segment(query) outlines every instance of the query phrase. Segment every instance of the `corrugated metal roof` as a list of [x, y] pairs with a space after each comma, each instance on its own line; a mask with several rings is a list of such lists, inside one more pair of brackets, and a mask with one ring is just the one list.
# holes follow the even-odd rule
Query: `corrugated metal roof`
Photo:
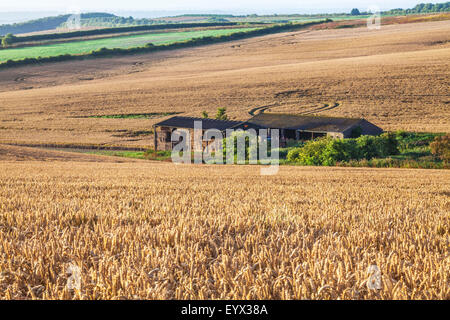
[[194, 129], [194, 121], [200, 121], [202, 124], [202, 129], [204, 130], [213, 129], [217, 129], [221, 131], [234, 127], [243, 123], [240, 121], [235, 121], [221, 120], [189, 117], [175, 116], [173, 117], [155, 124], [155, 126], [162, 126], [182, 128], [189, 128]]
[[288, 129], [321, 132], [343, 132], [351, 127], [355, 126], [363, 120], [361, 119], [332, 117], [312, 116], [287, 114], [261, 113], [248, 120], [247, 123], [266, 128], [271, 128]]

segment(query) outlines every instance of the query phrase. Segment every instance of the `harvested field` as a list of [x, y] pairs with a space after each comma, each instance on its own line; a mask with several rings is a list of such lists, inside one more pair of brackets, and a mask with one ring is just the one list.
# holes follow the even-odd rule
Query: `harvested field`
[[[274, 104], [265, 112], [285, 112], [302, 113], [318, 109], [322, 115], [357, 117], [363, 117], [386, 130], [399, 130], [448, 132], [450, 127], [449, 89], [450, 67], [450, 21], [431, 22], [383, 26], [380, 31], [371, 31], [361, 28], [291, 32], [196, 48], [116, 58], [79, 61], [0, 70], [0, 140], [31, 143], [104, 143], [137, 146], [152, 146], [152, 135], [136, 138], [118, 137], [113, 131], [148, 131], [158, 119], [126, 119], [76, 118], [96, 115], [180, 112], [185, 115], [199, 116], [204, 109], [212, 116], [218, 107], [226, 107], [232, 119], [247, 119], [252, 109]], [[334, 106], [337, 102], [338, 107], [327, 110], [324, 105]]]
[[[449, 281], [450, 267], [448, 244], [449, 237], [450, 173], [446, 171], [282, 167], [276, 176], [259, 176], [259, 166], [190, 166], [145, 162], [124, 163], [50, 162], [22, 162], [0, 161], [0, 298], [17, 299], [45, 298], [124, 299], [331, 299], [450, 299]], [[81, 290], [72, 292], [67, 287], [69, 265], [77, 265], [81, 271]], [[381, 270], [381, 289], [367, 289], [368, 271], [373, 264]]]
[[89, 155], [80, 153], [49, 150], [41, 148], [4, 145], [0, 144], [0, 161], [68, 161], [97, 162], [133, 162], [133, 159], [126, 159], [93, 155]]

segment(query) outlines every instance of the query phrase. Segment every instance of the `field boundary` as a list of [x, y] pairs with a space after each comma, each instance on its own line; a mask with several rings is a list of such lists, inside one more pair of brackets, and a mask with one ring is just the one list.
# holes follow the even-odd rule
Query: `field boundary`
[[61, 143], [38, 143], [34, 144], [30, 143], [21, 143], [1, 142], [0, 140], [0, 144], [15, 146], [22, 147], [39, 148], [54, 149], [75, 149], [98, 150], [123, 151], [146, 151], [150, 148], [138, 147], [127, 147], [115, 145], [107, 145], [85, 144], [75, 144], [71, 143], [67, 144]]
[[122, 33], [143, 31], [162, 30], [182, 29], [189, 28], [207, 27], [236, 26], [242, 23], [230, 22], [225, 23], [193, 23], [171, 24], [137, 26], [123, 27], [105, 28], [89, 30], [54, 33], [24, 36], [17, 36], [13, 38], [12, 43], [20, 43], [25, 42], [47, 40], [64, 39], [96, 35], [118, 34]]

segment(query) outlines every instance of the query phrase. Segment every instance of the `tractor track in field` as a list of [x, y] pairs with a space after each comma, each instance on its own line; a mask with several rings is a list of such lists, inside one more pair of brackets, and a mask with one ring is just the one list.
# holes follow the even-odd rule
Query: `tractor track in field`
[[[307, 110], [296, 114], [301, 115], [313, 115], [313, 114], [322, 112], [332, 110], [340, 106], [341, 104], [337, 102], [336, 102], [332, 104], [323, 104], [322, 106], [316, 107], [315, 109]], [[262, 106], [253, 108], [248, 112], [250, 116], [255, 116], [255, 115], [264, 113], [268, 108], [280, 106], [280, 103], [273, 103], [266, 105]]]
[[332, 104], [334, 105], [325, 104], [321, 107], [311, 110], [310, 110], [300, 113], [302, 115], [310, 115], [316, 113], [320, 113], [320, 112], [332, 110], [340, 106], [340, 103], [335, 102], [337, 103]]
[[278, 106], [280, 104], [278, 103], [274, 103], [272, 104], [271, 104], [259, 107], [252, 108], [248, 113], [250, 114], [248, 115], [255, 116], [257, 114], [264, 113], [264, 111], [272, 107]]

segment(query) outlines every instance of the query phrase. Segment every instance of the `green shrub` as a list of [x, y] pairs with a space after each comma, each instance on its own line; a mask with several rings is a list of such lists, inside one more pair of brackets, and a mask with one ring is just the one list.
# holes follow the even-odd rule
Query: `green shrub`
[[412, 132], [398, 131], [395, 133], [398, 144], [399, 150], [403, 152], [407, 150], [412, 149], [419, 147], [429, 147], [429, 146], [437, 136], [443, 135], [439, 133], [422, 133]]
[[3, 47], [7, 47], [15, 42], [16, 38], [13, 34], [9, 33], [7, 35], [3, 37], [1, 42]]
[[299, 162], [300, 154], [302, 150], [302, 148], [294, 148], [288, 151], [287, 158], [288, 162], [294, 163], [298, 163]]
[[321, 164], [323, 165], [330, 166], [334, 165], [339, 161], [348, 161], [352, 159], [360, 159], [360, 153], [355, 139], [346, 139], [348, 140], [340, 139], [333, 139], [329, 141], [328, 140], [321, 156]]
[[434, 156], [440, 159], [445, 162], [450, 162], [450, 134], [446, 134], [445, 136], [439, 136], [435, 137], [434, 141], [430, 144], [431, 152]]
[[379, 155], [377, 148], [376, 139], [378, 137], [370, 136], [362, 136], [356, 139], [357, 147], [359, 148], [360, 152], [360, 157], [369, 160]]
[[379, 154], [380, 157], [386, 157], [391, 155], [395, 155], [399, 154], [398, 143], [398, 142], [394, 133], [382, 133], [384, 134], [380, 135], [376, 141]]
[[291, 149], [287, 155], [287, 161], [297, 163], [304, 165], [325, 165], [329, 166], [344, 162], [348, 162], [354, 160], [380, 158], [398, 154], [398, 143], [393, 134], [384, 134], [380, 136], [362, 136], [356, 139], [339, 139], [323, 138], [307, 142], [303, 147]]
[[226, 113], [226, 108], [219, 108], [218, 107], [217, 112], [215, 119], [220, 120], [228, 120], [228, 117]]
[[304, 165], [322, 165], [323, 155], [325, 149], [330, 139], [320, 139], [307, 142], [303, 147], [293, 149], [288, 153], [287, 157], [288, 161], [298, 163]]
[[379, 136], [362, 136], [356, 139], [356, 142], [359, 150], [359, 154], [360, 158], [371, 159], [377, 157], [381, 158], [393, 155], [399, 154], [398, 141], [395, 134], [389, 133], [385, 133]]

